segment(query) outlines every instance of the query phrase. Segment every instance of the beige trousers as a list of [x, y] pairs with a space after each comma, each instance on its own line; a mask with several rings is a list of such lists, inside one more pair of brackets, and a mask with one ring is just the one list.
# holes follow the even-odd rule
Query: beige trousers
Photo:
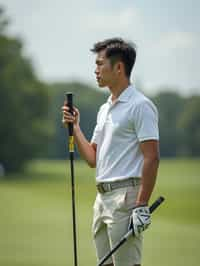
[[[134, 187], [127, 187], [118, 189], [102, 194], [98, 193], [94, 205], [94, 209], [93, 226], [92, 228], [94, 241], [96, 248], [97, 259], [99, 260], [112, 249], [113, 246], [127, 233], [130, 217], [138, 192], [139, 186]], [[141, 264], [141, 259], [143, 236], [142, 234], [138, 237], [131, 237], [115, 252], [111, 258], [107, 260], [106, 264], [114, 263], [115, 266], [132, 266], [135, 264]]]

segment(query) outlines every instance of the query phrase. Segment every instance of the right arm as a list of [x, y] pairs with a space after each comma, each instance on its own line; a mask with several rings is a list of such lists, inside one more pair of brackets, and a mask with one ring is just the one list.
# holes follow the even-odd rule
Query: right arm
[[80, 121], [80, 114], [78, 109], [74, 107], [74, 111], [73, 116], [69, 111], [69, 107], [65, 105], [62, 107], [63, 117], [62, 123], [66, 128], [68, 125], [68, 123], [73, 123], [74, 129], [74, 136], [75, 142], [81, 155], [86, 162], [87, 162], [89, 166], [93, 168], [96, 167], [96, 151], [97, 145], [94, 143], [92, 143], [88, 142], [88, 141], [81, 130], [79, 123]]

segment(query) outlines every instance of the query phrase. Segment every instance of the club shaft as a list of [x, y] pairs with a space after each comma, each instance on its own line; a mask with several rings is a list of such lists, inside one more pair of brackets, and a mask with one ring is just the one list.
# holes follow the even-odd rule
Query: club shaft
[[124, 236], [113, 248], [107, 255], [105, 255], [98, 265], [99, 266], [103, 265], [112, 254], [125, 242], [127, 241], [125, 240], [127, 240]]
[[78, 266], [77, 246], [77, 240], [76, 223], [76, 214], [75, 197], [75, 190], [74, 173], [74, 153], [72, 152], [70, 152], [70, 159], [71, 177], [71, 191], [72, 201], [71, 199], [72, 205], [72, 210], [73, 228], [73, 235], [74, 253], [74, 266]]

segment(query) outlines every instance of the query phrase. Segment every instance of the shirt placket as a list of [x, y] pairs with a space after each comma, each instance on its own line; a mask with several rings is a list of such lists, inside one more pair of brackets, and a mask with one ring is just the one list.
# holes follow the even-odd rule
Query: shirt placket
[[114, 102], [116, 103], [109, 103], [109, 106], [107, 111], [104, 126], [108, 120], [109, 122], [109, 115], [112, 111], [114, 107], [115, 108], [116, 105], [118, 101]]

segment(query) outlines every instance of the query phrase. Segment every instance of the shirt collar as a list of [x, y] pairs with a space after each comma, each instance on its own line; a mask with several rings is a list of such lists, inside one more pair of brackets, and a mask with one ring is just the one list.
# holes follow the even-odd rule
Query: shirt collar
[[[117, 100], [119, 102], [128, 102], [132, 93], [133, 93], [134, 87], [130, 84], [119, 96]], [[112, 99], [111, 101], [112, 96], [111, 94], [108, 98], [107, 102], [111, 104], [112, 104]]]

